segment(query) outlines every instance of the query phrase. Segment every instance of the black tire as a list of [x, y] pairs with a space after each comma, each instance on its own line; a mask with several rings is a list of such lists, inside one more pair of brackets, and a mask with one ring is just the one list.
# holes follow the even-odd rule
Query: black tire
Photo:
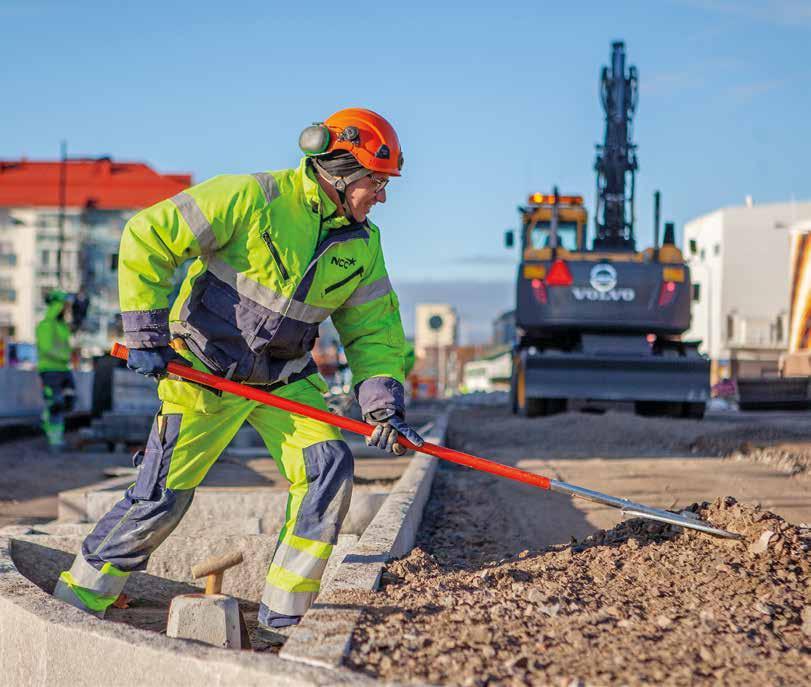
[[546, 400], [547, 410], [547, 414], [551, 415], [563, 413], [567, 412], [568, 402], [567, 398], [550, 398]]
[[531, 418], [565, 412], [567, 407], [567, 399], [563, 398], [539, 398], [525, 397], [523, 407], [520, 403], [518, 387], [520, 382], [519, 377], [523, 370], [519, 363], [514, 363], [510, 391], [510, 400], [512, 413], [527, 418]]
[[634, 403], [635, 413], [641, 416], [650, 417], [683, 417], [683, 409], [681, 403], [665, 401], [637, 401]]
[[655, 415], [654, 402], [648, 401], [634, 401], [634, 408], [635, 414], [646, 417], [650, 417]]
[[682, 409], [682, 417], [697, 420], [703, 419], [706, 409], [706, 402], [684, 402]]
[[687, 402], [683, 403], [666, 401], [637, 401], [634, 405], [636, 414], [647, 417], [665, 417], [682, 418], [699, 419], [703, 418], [706, 406], [706, 403], [697, 403]]
[[545, 399], [537, 398], [526, 398], [524, 408], [519, 408], [519, 412], [522, 417], [530, 418], [547, 415]]
[[518, 410], [521, 415], [528, 418], [552, 415], [565, 412], [567, 408], [567, 400], [559, 398], [528, 398], [526, 401], [526, 407]]

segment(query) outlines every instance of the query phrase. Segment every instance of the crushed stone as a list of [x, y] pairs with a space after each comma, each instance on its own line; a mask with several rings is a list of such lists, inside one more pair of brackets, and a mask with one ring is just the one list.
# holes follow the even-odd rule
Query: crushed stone
[[811, 528], [793, 525], [776, 515], [728, 497], [690, 506], [688, 510], [715, 525], [743, 535], [743, 541], [718, 540], [703, 534], [635, 518], [571, 544], [511, 554], [509, 537], [497, 510], [472, 492], [470, 480], [459, 479], [459, 471], [439, 470], [416, 548], [406, 557], [390, 564], [381, 579], [381, 590], [363, 599], [368, 607], [354, 633], [347, 664], [354, 669], [382, 679], [460, 685], [633, 685], [750, 684], [794, 685], [811, 683]]

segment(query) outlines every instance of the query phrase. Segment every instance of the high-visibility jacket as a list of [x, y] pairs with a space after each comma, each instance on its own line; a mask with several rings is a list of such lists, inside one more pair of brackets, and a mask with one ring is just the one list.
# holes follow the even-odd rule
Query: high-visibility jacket
[[[330, 316], [340, 335], [363, 408], [402, 410], [403, 353], [404, 341], [398, 301], [387, 275], [377, 227], [370, 222], [354, 223], [335, 215], [335, 206], [318, 185], [306, 157], [296, 169], [215, 177], [136, 214], [124, 228], [119, 255], [119, 292], [127, 345], [142, 348], [168, 345], [170, 338], [182, 337], [191, 351], [212, 371], [237, 381], [261, 385], [289, 382], [317, 371], [310, 355], [321, 322]], [[188, 258], [194, 258], [173, 304], [169, 301], [175, 269]]]
[[47, 305], [45, 316], [36, 327], [37, 365], [38, 372], [62, 372], [70, 370], [71, 349], [70, 344], [70, 331], [69, 327], [60, 316], [64, 306], [64, 300], [56, 300]]

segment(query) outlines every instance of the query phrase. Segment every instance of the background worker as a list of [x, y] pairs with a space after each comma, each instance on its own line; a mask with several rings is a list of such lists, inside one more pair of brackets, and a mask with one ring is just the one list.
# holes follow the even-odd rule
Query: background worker
[[[354, 459], [338, 430], [317, 421], [164, 376], [171, 359], [323, 409], [326, 387], [310, 355], [321, 322], [330, 316], [343, 343], [364, 418], [377, 427], [368, 442], [400, 455], [399, 434], [418, 445], [423, 441], [405, 421], [403, 384], [404, 340], [398, 302], [387, 276], [378, 230], [366, 217], [373, 205], [385, 201], [388, 178], [401, 175], [402, 155], [396, 132], [384, 118], [366, 109], [346, 109], [303, 131], [299, 143], [305, 155], [296, 169], [213, 178], [139, 213], [125, 227], [119, 254], [119, 289], [131, 370], [162, 378], [157, 391], [162, 403], [146, 445], [136, 482], [88, 536], [71, 569], [62, 573], [54, 594], [81, 608], [101, 614], [119, 595], [130, 572], [145, 569], [149, 556], [177, 525], [191, 503], [195, 488], [246, 420], [259, 432], [281, 472], [290, 482], [287, 515], [267, 576], [259, 613], [259, 626], [276, 629], [297, 623], [319, 592], [320, 580], [350, 502]], [[174, 269], [188, 258], [194, 258], [173, 304], [168, 301]], [[169, 347], [173, 337], [183, 344]]]
[[42, 425], [50, 450], [61, 451], [64, 447], [64, 415], [74, 407], [75, 393], [75, 384], [70, 365], [71, 353], [70, 339], [71, 330], [65, 316], [70, 310], [71, 300], [67, 294], [55, 289], [46, 296], [46, 314], [36, 327], [37, 367], [42, 382], [44, 407], [42, 414]]

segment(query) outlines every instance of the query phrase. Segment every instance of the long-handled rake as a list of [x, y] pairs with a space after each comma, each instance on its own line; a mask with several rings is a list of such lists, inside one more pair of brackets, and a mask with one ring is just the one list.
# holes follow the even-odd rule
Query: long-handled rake
[[[624, 514], [666, 523], [696, 530], [719, 537], [731, 539], [741, 539], [740, 535], [716, 528], [702, 520], [641, 504], [549, 478], [452, 449], [427, 442], [417, 447], [401, 437], [397, 442], [409, 449], [455, 463], [510, 479], [543, 489], [566, 494], [619, 509]], [[374, 428], [367, 423], [331, 413], [297, 402], [204, 372], [199, 371], [177, 362], [170, 362], [167, 367], [169, 372], [178, 377], [287, 411], [305, 416], [360, 435], [370, 436]], [[126, 360], [129, 354], [126, 346], [115, 343], [111, 352], [113, 356]]]

